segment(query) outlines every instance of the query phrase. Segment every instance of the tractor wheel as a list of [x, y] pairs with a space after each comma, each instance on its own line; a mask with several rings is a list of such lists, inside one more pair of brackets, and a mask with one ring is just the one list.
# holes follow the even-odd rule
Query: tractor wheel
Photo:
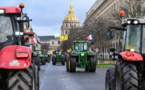
[[35, 79], [34, 72], [35, 74], [34, 70], [35, 72], [34, 67], [36, 66], [32, 64], [26, 69], [12, 70], [9, 71], [9, 74], [7, 79], [8, 85], [7, 83], [8, 90], [35, 90]]
[[62, 66], [63, 65], [65, 65], [65, 59], [61, 59]]
[[110, 71], [108, 70], [107, 69], [106, 74], [105, 86], [105, 90], [112, 90], [111, 87], [111, 82]]
[[68, 72], [69, 71], [68, 60], [70, 58], [67, 58], [66, 63], [66, 71]]
[[91, 72], [95, 72], [96, 70], [96, 58], [94, 57], [90, 57], [88, 68], [88, 71]]
[[46, 64], [45, 59], [46, 58], [41, 58], [42, 65], [45, 65]]
[[137, 84], [139, 83], [138, 78], [138, 71], [136, 66], [131, 63], [121, 60], [119, 61], [118, 61], [116, 65], [115, 72], [116, 73], [115, 76], [115, 90], [138, 90], [139, 85]]
[[41, 68], [40, 63], [41, 61], [39, 57], [38, 56], [36, 57], [32, 57], [32, 60], [35, 60], [35, 64], [38, 66], [38, 70], [42, 69]]
[[76, 57], [69, 57], [68, 62], [68, 68], [70, 72], [75, 72], [76, 70]]
[[35, 66], [35, 75], [36, 79], [35, 77], [36, 81], [35, 79], [36, 83], [35, 81], [36, 86], [36, 90], [39, 90], [39, 71], [37, 66]]
[[55, 65], [56, 65], [56, 59], [54, 57], [52, 60], [52, 64]]

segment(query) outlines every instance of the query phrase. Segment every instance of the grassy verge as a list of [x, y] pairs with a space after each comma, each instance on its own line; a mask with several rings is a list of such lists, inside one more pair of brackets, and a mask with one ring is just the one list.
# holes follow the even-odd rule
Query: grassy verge
[[110, 66], [113, 66], [113, 64], [98, 64], [96, 67], [102, 68], [106, 68]]

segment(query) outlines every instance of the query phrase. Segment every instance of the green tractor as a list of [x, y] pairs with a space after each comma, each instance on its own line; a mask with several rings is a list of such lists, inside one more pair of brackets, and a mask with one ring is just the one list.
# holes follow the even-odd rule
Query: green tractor
[[65, 57], [64, 53], [58, 50], [59, 51], [54, 51], [52, 57], [52, 64], [55, 65], [56, 65], [56, 62], [61, 62], [63, 66], [64, 64], [65, 66]]
[[46, 63], [46, 56], [44, 51], [42, 50], [36, 50], [36, 51], [38, 54], [41, 60], [42, 65], [45, 65]]
[[69, 56], [66, 63], [66, 67], [68, 72], [74, 72], [76, 71], [76, 67], [83, 68], [85, 68], [85, 71], [94, 72], [96, 71], [96, 65], [97, 61], [96, 57], [96, 53], [89, 48], [89, 41], [87, 40], [77, 40], [73, 41], [74, 45], [74, 49], [73, 47], [74, 50], [70, 52]]
[[40, 70], [41, 69], [40, 64], [41, 61], [39, 55], [38, 57], [38, 53], [36, 52], [35, 48], [35, 44], [31, 43], [25, 43], [26, 46], [30, 47], [30, 48], [34, 54], [37, 54], [37, 56], [36, 57], [32, 57], [33, 60], [35, 60], [35, 64], [38, 66], [38, 70]]
[[44, 55], [45, 61], [49, 63], [50, 62], [50, 58], [46, 51], [42, 51], [44, 52]]

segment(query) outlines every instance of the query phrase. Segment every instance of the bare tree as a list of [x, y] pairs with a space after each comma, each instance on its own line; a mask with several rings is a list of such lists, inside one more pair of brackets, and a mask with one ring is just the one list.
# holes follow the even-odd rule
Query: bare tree
[[47, 51], [49, 50], [49, 44], [45, 43], [42, 43], [41, 45], [41, 49]]

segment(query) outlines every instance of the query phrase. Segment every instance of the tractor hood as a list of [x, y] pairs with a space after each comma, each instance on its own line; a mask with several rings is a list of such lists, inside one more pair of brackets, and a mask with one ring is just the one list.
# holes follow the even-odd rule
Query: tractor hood
[[[3, 48], [0, 52], [0, 70], [1, 68], [4, 69], [22, 69], [27, 68], [29, 67], [31, 63], [31, 59], [32, 53], [31, 49], [29, 47], [14, 45], [10, 45], [12, 46], [7, 46]], [[20, 56], [22, 58], [16, 58], [16, 53], [21, 53]], [[23, 58], [25, 57], [22, 56], [26, 56], [22, 54], [24, 53], [27, 53], [28, 57]]]

